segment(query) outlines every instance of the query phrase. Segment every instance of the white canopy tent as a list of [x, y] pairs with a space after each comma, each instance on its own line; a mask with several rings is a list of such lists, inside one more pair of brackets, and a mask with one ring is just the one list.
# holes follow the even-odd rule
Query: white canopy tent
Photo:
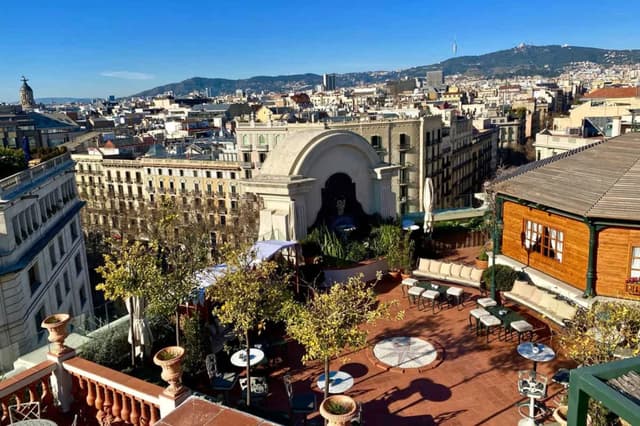
[[[250, 264], [257, 264], [263, 261], [272, 259], [278, 253], [287, 248], [294, 248], [300, 244], [296, 241], [272, 240], [257, 241], [249, 250], [253, 258]], [[225, 274], [228, 270], [228, 265], [224, 264], [218, 264], [202, 270], [196, 273], [196, 279], [198, 283], [198, 301], [201, 303], [204, 299], [204, 290], [215, 283], [217, 279]]]

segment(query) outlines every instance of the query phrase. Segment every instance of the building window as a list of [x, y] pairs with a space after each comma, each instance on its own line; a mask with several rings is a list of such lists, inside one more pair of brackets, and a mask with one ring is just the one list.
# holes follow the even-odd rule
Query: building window
[[78, 237], [79, 235], [77, 227], [77, 223], [75, 220], [70, 223], [70, 231], [72, 239], [72, 241], [75, 241]]
[[223, 215], [219, 217], [220, 219], [220, 224], [222, 225], [226, 225], [226, 217]]
[[64, 271], [63, 276], [64, 287], [65, 291], [65, 295], [69, 293], [70, 289], [70, 283], [69, 276], [67, 271]]
[[49, 253], [51, 264], [52, 269], [56, 266], [57, 262], [56, 254], [55, 252], [55, 248], [54, 244], [51, 244], [49, 247]]
[[173, 171], [172, 169], [168, 169], [168, 175], [171, 176], [173, 175]]
[[231, 172], [230, 174], [230, 178], [232, 179], [236, 179], [236, 174], [235, 172]]
[[83, 270], [82, 263], [81, 254], [79, 253], [77, 253], [75, 257], [75, 261], [76, 275], [79, 275], [82, 271]]
[[38, 263], [36, 262], [28, 271], [29, 282], [30, 286], [31, 293], [32, 295], [36, 292], [39, 287], [41, 283], [40, 281]]
[[184, 175], [184, 170], [181, 169], [179, 172], [180, 172], [180, 176], [183, 177]]
[[79, 290], [80, 305], [82, 309], [83, 308], [86, 302], [86, 292], [84, 287], [81, 287]]
[[56, 300], [58, 309], [61, 306], [63, 301], [61, 291], [61, 286], [60, 282], [58, 282], [55, 287]]
[[563, 232], [555, 229], [526, 219], [524, 223], [523, 240], [523, 245], [528, 252], [536, 252], [541, 254], [562, 263], [564, 242], [564, 236]]
[[632, 247], [631, 256], [631, 260], [630, 277], [640, 277], [640, 247], [635, 246], [637, 247]]
[[252, 174], [251, 170], [245, 170], [245, 177], [246, 179], [250, 179], [252, 178]]
[[222, 179], [223, 177], [223, 173], [219, 171], [217, 173], [216, 171], [216, 176], [218, 179]]
[[266, 157], [267, 157], [266, 153], [260, 153], [259, 156], [259, 160], [262, 164], [263, 163], [266, 161]]
[[382, 140], [381, 136], [377, 136], [377, 135], [371, 137], [371, 143], [372, 147], [376, 150], [380, 150], [382, 146]]
[[58, 246], [61, 258], [63, 255], [64, 257], [65, 251], [64, 240], [62, 235], [59, 235], [58, 238]]
[[206, 178], [211, 178], [211, 173], [210, 171], [207, 171], [205, 172]]

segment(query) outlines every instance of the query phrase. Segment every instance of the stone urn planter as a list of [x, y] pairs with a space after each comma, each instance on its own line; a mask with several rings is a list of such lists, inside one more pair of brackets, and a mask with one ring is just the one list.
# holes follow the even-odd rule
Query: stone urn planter
[[181, 380], [182, 376], [182, 365], [181, 365], [185, 352], [184, 348], [177, 346], [169, 346], [158, 351], [153, 358], [153, 362], [162, 368], [161, 378], [170, 384], [165, 391], [170, 394], [175, 395], [181, 392], [183, 388]]
[[68, 336], [67, 325], [71, 318], [69, 314], [60, 313], [58, 314], [54, 314], [47, 317], [41, 322], [41, 327], [47, 329], [49, 333], [48, 340], [53, 345], [50, 352], [56, 355], [61, 354], [70, 350], [68, 347], [64, 346], [64, 342], [67, 336]]
[[[568, 405], [561, 405], [554, 409], [552, 415], [553, 419], [561, 426], [565, 426], [569, 423], [567, 422], [568, 412]], [[587, 414], [587, 420], [586, 425], [592, 425], [591, 417]]]
[[353, 418], [355, 418], [357, 409], [357, 404], [354, 399], [345, 395], [333, 395], [323, 400], [320, 406], [320, 413], [323, 418], [327, 420], [329, 426], [348, 426]]

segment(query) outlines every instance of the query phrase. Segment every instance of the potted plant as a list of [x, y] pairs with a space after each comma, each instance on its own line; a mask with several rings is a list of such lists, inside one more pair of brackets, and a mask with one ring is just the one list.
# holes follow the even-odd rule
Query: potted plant
[[65, 352], [70, 349], [64, 346], [64, 341], [68, 334], [66, 327], [71, 318], [69, 314], [60, 313], [58, 314], [54, 314], [47, 317], [41, 322], [41, 327], [47, 329], [49, 333], [48, 339], [53, 345], [50, 353], [56, 354], [60, 354]]
[[375, 231], [376, 243], [380, 252], [385, 255], [389, 269], [389, 274], [392, 278], [397, 279], [400, 277], [400, 272], [402, 268], [403, 259], [402, 242], [402, 229], [398, 226], [390, 224], [383, 224]]
[[183, 389], [181, 381], [182, 373], [182, 360], [185, 354], [184, 348], [177, 346], [170, 346], [162, 349], [156, 353], [153, 359], [154, 363], [162, 368], [162, 371], [161, 375], [162, 379], [169, 383], [169, 385], [166, 390], [169, 394], [178, 394]]
[[401, 242], [400, 251], [400, 268], [402, 279], [409, 278], [412, 269], [413, 263], [413, 256], [415, 243], [411, 238], [410, 232], [406, 232]]
[[347, 426], [356, 415], [357, 407], [356, 401], [351, 397], [344, 395], [333, 395], [324, 399], [320, 405], [320, 413], [323, 418], [327, 420], [329, 426]]
[[475, 265], [477, 269], [487, 269], [488, 267], [488, 255], [485, 247], [483, 246], [480, 251], [478, 255], [475, 259]]

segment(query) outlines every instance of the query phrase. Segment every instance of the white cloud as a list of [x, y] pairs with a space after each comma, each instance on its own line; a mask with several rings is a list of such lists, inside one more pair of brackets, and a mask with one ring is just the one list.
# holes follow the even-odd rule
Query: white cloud
[[155, 75], [140, 72], [124, 71], [104, 71], [100, 73], [101, 76], [115, 78], [130, 80], [149, 80], [155, 78]]

